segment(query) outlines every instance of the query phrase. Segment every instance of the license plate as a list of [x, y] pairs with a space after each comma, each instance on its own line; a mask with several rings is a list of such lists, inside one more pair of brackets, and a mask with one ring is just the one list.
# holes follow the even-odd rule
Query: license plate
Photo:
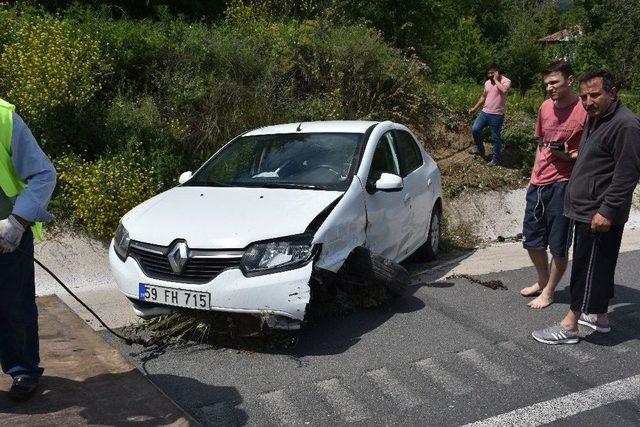
[[139, 283], [139, 300], [144, 301], [195, 309], [209, 310], [210, 306], [210, 293], [206, 292], [194, 291], [164, 287], [142, 283]]

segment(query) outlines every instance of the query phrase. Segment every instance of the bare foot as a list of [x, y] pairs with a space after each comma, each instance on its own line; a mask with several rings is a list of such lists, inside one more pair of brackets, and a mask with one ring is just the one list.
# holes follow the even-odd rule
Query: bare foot
[[520, 291], [521, 295], [525, 297], [531, 297], [536, 296], [541, 294], [542, 288], [538, 285], [540, 284], [536, 283], [532, 285], [524, 288]]
[[537, 309], [545, 308], [546, 307], [553, 303], [553, 298], [548, 297], [544, 294], [540, 294], [539, 296], [527, 304], [529, 307]]

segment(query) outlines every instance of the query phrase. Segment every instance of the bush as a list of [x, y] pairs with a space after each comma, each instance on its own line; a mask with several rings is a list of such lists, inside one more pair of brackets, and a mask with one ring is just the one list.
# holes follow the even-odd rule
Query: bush
[[[439, 100], [450, 108], [459, 113], [466, 115], [468, 110], [476, 103], [483, 92], [482, 86], [475, 83], [468, 82], [464, 83], [444, 83], [430, 84], [426, 87], [432, 97]], [[511, 95], [508, 96], [508, 101]]]
[[58, 198], [67, 201], [62, 214], [78, 222], [92, 235], [98, 238], [105, 239], [112, 237], [120, 218], [133, 207], [157, 193], [161, 187], [154, 178], [155, 171], [153, 166], [147, 167], [141, 159], [138, 150], [126, 154], [106, 155], [93, 162], [88, 162], [73, 154], [64, 155], [54, 162], [58, 173]]
[[[0, 56], [0, 85], [8, 100], [16, 105], [19, 112], [31, 126], [36, 131], [42, 135], [42, 144], [51, 151], [59, 152], [74, 138], [73, 126], [64, 126], [65, 119], [71, 121], [76, 113], [86, 109], [102, 86], [104, 80], [111, 70], [110, 58], [105, 55], [95, 33], [87, 33], [65, 21], [53, 16], [43, 16], [33, 15], [17, 20], [12, 27], [7, 42]], [[60, 132], [61, 125], [65, 132]]]
[[640, 116], [640, 94], [624, 90], [622, 90], [619, 95], [623, 103], [632, 111], [636, 114]]
[[[88, 6], [72, 6], [61, 16], [19, 6], [0, 6], [0, 22], [6, 30], [0, 34], [0, 87], [16, 105], [47, 153], [55, 158], [61, 174], [59, 200], [71, 201], [67, 210], [56, 201], [61, 212], [69, 214], [96, 236], [109, 237], [122, 213], [159, 190], [172, 185], [181, 171], [194, 168], [234, 136], [250, 129], [274, 123], [335, 119], [394, 120], [408, 125], [425, 142], [433, 118], [446, 117], [447, 128], [459, 130], [462, 120], [429, 91], [426, 81], [426, 66], [410, 51], [406, 54], [385, 44], [381, 34], [362, 25], [346, 25], [319, 18], [314, 20], [286, 20], [260, 13], [260, 8], [234, 3], [223, 20], [214, 25], [161, 15], [155, 20], [113, 19], [109, 7], [96, 12]], [[476, 101], [480, 88], [471, 95]]]
[[502, 137], [505, 148], [505, 160], [512, 166], [520, 170], [524, 176], [528, 176], [531, 172], [535, 158], [536, 141], [535, 134], [535, 118], [529, 115], [525, 112], [516, 110], [511, 112], [505, 116], [505, 122]]
[[546, 98], [542, 90], [537, 88], [529, 90], [523, 95], [514, 90], [510, 91], [506, 101], [505, 108], [507, 115], [515, 111], [521, 112], [530, 117], [524, 121], [529, 126], [532, 118], [533, 120], [537, 116], [539, 108]]
[[406, 59], [397, 51], [386, 46], [377, 33], [360, 26], [324, 29], [317, 25], [311, 28], [302, 28], [300, 35], [301, 40], [293, 45], [294, 60], [289, 72], [294, 80], [295, 95], [303, 101], [307, 115], [306, 120], [335, 119], [395, 120], [419, 128], [423, 126], [425, 107], [422, 89], [424, 84], [420, 63], [414, 59]]
[[270, 20], [256, 13], [251, 7], [238, 6], [231, 9], [226, 20], [218, 26], [211, 28], [198, 24], [184, 25], [172, 24], [172, 45], [167, 47], [165, 67], [155, 75], [154, 85], [158, 88], [152, 95], [162, 117], [171, 117], [184, 131], [171, 142], [171, 149], [188, 159], [185, 166], [190, 167], [206, 158], [231, 138], [249, 129], [275, 123], [335, 119], [396, 120], [408, 124], [420, 133], [425, 126], [428, 98], [424, 96], [422, 65], [414, 58], [406, 58], [398, 51], [387, 46], [376, 32], [361, 26], [335, 27], [319, 21], [285, 22]]

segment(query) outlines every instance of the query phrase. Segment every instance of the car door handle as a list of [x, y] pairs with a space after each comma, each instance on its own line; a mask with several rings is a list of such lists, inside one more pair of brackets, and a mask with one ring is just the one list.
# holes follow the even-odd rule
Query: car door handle
[[432, 182], [432, 180], [430, 177], [427, 181], [427, 187], [431, 186]]
[[408, 194], [404, 194], [406, 195], [403, 197], [403, 201], [405, 205], [406, 204], [410, 202], [411, 198], [412, 197]]

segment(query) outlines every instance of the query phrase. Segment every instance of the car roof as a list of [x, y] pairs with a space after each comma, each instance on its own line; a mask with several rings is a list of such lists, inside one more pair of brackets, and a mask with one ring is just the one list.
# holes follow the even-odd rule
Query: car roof
[[373, 121], [348, 121], [329, 121], [299, 122], [262, 127], [246, 133], [242, 136], [268, 135], [273, 134], [306, 133], [364, 133], [370, 126], [380, 123]]

